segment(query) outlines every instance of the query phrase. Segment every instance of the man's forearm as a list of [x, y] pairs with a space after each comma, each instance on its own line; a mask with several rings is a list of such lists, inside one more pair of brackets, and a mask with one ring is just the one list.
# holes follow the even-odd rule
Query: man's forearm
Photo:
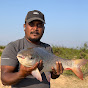
[[7, 72], [9, 73], [0, 74], [2, 75], [1, 78], [3, 84], [6, 85], [13, 85], [20, 81], [22, 78], [25, 78], [21, 76], [19, 72], [11, 73]]
[[13, 85], [20, 81], [21, 79], [27, 77], [25, 76], [31, 75], [31, 72], [35, 69], [36, 69], [39, 63], [37, 62], [34, 66], [30, 67], [26, 67], [22, 65], [20, 65], [20, 67], [19, 72], [14, 72], [15, 67], [11, 66], [1, 66], [1, 79], [3, 84], [6, 85]]

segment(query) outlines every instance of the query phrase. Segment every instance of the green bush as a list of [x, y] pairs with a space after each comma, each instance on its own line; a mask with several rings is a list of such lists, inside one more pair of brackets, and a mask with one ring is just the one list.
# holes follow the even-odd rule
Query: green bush
[[0, 46], [0, 55], [1, 57], [2, 52], [5, 47], [6, 46]]
[[57, 47], [53, 46], [52, 49], [54, 54], [60, 57], [67, 59], [82, 59], [83, 58], [88, 59], [88, 49], [84, 49], [84, 47], [79, 49], [69, 48], [63, 47], [59, 47], [55, 46]]
[[4, 49], [6, 47], [4, 46], [0, 46], [0, 49]]
[[0, 50], [0, 57], [2, 53]]

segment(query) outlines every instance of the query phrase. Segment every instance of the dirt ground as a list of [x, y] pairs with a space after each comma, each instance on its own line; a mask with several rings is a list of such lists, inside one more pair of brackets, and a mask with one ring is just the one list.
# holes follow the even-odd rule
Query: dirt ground
[[51, 81], [51, 88], [88, 88], [88, 76], [85, 77], [84, 80], [81, 80], [78, 78], [70, 76], [65, 76], [61, 75], [58, 79], [52, 80]]
[[[88, 73], [84, 76], [84, 80], [80, 80], [79, 78], [72, 76], [68, 76], [62, 75], [58, 78], [53, 80], [52, 78], [51, 81], [51, 88], [88, 88]], [[1, 80], [0, 81], [0, 88], [12, 88], [10, 86], [6, 86], [2, 85]], [[1, 77], [1, 69], [0, 71], [0, 79]], [[0, 61], [1, 63], [1, 59], [0, 57]]]

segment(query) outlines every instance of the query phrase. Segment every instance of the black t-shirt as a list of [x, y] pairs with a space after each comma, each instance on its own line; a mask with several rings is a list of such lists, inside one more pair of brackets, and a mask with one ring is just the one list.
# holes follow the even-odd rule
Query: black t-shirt
[[[19, 69], [20, 63], [18, 61], [17, 56], [16, 58], [18, 52], [23, 49], [28, 48], [39, 47], [43, 47], [48, 51], [52, 53], [52, 49], [51, 49], [50, 45], [47, 44], [42, 42], [41, 43], [40, 45], [36, 45], [31, 43], [27, 41], [25, 37], [24, 38], [17, 40], [8, 44], [5, 48], [2, 54], [1, 59], [1, 65], [12, 66], [16, 67], [16, 68], [15, 72], [19, 71]], [[11, 88], [50, 88], [50, 84], [47, 80], [44, 73], [42, 73], [42, 75], [43, 81], [41, 82], [39, 81], [31, 75], [28, 76], [23, 79], [16, 84], [11, 86], [13, 87]]]

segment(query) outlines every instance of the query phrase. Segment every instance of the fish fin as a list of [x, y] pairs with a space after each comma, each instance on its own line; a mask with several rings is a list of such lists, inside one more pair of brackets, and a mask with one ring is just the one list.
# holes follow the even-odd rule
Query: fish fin
[[42, 77], [37, 67], [36, 69], [31, 72], [32, 75], [41, 82], [42, 82]]
[[80, 68], [80, 66], [81, 66], [85, 65], [88, 61], [88, 60], [84, 59], [76, 59], [78, 60], [73, 60], [74, 64], [73, 68], [72, 66], [72, 71], [81, 79], [83, 80], [83, 74]]
[[49, 83], [51, 78], [51, 73], [49, 72], [45, 72], [46, 78]]
[[77, 68], [75, 66], [72, 70], [82, 81], [83, 79], [83, 74], [80, 68]]

